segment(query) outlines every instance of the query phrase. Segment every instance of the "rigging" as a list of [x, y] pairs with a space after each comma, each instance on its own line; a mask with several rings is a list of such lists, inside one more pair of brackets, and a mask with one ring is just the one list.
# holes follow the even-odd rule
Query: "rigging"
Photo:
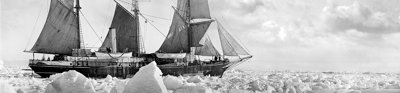
[[98, 34], [94, 29], [85, 16], [83, 12], [80, 11], [80, 12], [85, 20], [88, 24], [97, 37], [98, 38], [100, 42], [102, 42], [101, 38]]
[[141, 13], [141, 14], [151, 17], [160, 19], [165, 20], [171, 21], [171, 19], [165, 18], [154, 16], [147, 14], [145, 14]]
[[159, 30], [155, 25], [150, 22], [153, 20], [148, 21], [150, 20], [148, 19], [145, 17], [144, 17], [142, 13], [139, 13], [140, 16], [144, 19], [145, 19], [146, 23], [147, 22], [161, 34], [165, 37], [167, 36]]
[[[146, 14], [143, 14], [139, 12], [138, 14], [144, 19], [145, 19], [145, 22], [147, 22], [154, 28], [162, 35], [165, 37], [167, 36], [165, 34], [160, 31], [162, 30], [159, 30], [153, 23], [152, 24], [153, 20], [151, 20], [145, 17], [144, 15], [151, 17], [152, 17], [165, 20], [170, 20], [170, 19], [159, 17], [154, 16]], [[115, 1], [119, 1], [126, 4], [133, 4], [131, 3], [126, 1], [120, 0], [113, 0]]]
[[[33, 34], [35, 31], [37, 24], [38, 21], [41, 15], [43, 9], [45, 5], [40, 5], [42, 6], [39, 11], [39, 13], [36, 19], [32, 30], [30, 35], [29, 40], [32, 40], [33, 36]], [[28, 51], [26, 49], [29, 47], [27, 46], [31, 43], [27, 43], [25, 47], [24, 51]], [[46, 1], [46, 3], [47, 3], [47, 2]]]
[[[224, 17], [222, 17], [222, 21], [224, 21], [224, 23], [227, 23]], [[241, 41], [240, 39], [238, 40], [241, 45], [244, 45]], [[246, 47], [243, 48], [247, 50], [246, 51], [250, 52], [248, 48]], [[232, 26], [228, 24], [226, 24], [230, 27], [228, 28], [232, 28]]]

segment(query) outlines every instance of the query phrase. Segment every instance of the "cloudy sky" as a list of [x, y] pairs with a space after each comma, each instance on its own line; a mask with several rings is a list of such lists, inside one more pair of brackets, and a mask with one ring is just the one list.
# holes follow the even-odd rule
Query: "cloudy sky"
[[[209, 0], [210, 7], [213, 18], [220, 20], [229, 31], [240, 40], [255, 57], [251, 60], [241, 65], [239, 68], [261, 70], [270, 70], [275, 69], [280, 70], [331, 71], [366, 71], [389, 72], [400, 72], [400, 0]], [[32, 54], [23, 53], [24, 48], [29, 50], [35, 41], [43, 25], [48, 12], [49, 0], [1, 0], [1, 59], [8, 61], [17, 60], [28, 60]], [[106, 35], [107, 29], [110, 24], [115, 6], [112, 0], [81, 0], [82, 11], [89, 22], [93, 27], [96, 33], [103, 37]], [[176, 4], [176, 0], [153, 0], [140, 3], [141, 11], [165, 35], [168, 31], [173, 12], [171, 6]], [[158, 49], [164, 38], [160, 33], [149, 24], [144, 23], [142, 18], [142, 30], [144, 34], [146, 50], [148, 52], [153, 52]], [[95, 47], [101, 44], [87, 22], [82, 18], [82, 23], [86, 46]], [[216, 28], [214, 23], [210, 29], [209, 35], [214, 35]], [[164, 19], [155, 18], [150, 16], [156, 16]]]

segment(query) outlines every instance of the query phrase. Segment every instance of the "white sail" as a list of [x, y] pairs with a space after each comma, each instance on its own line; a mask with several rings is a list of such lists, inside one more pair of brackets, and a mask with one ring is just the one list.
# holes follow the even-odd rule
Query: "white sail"
[[227, 56], [232, 56], [247, 55], [251, 55], [234, 39], [236, 38], [233, 38], [219, 22], [217, 22], [218, 24], [218, 29], [221, 45], [223, 52], [224, 55]]

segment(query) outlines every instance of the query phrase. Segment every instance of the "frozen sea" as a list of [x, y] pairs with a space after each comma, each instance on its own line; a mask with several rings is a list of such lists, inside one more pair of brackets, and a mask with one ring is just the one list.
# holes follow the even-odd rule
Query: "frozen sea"
[[[225, 72], [222, 78], [209, 76], [183, 76], [175, 77], [178, 81], [182, 81], [183, 85], [200, 86], [201, 89], [206, 89], [212, 91], [201, 91], [196, 93], [400, 93], [400, 74], [390, 73], [368, 73], [346, 72], [308, 72], [286, 71], [252, 71], [233, 69]], [[17, 93], [44, 93], [48, 84], [54, 81], [56, 77], [55, 75], [49, 78], [42, 78], [30, 71], [28, 67], [20, 67], [7, 65], [0, 70], [0, 83], [8, 85]], [[94, 79], [90, 78], [88, 79], [91, 83], [96, 93], [121, 93], [119, 92], [112, 92], [112, 88], [120, 86], [125, 86], [129, 79], [121, 79], [112, 77], [101, 79]], [[184, 93], [182, 91], [171, 89], [167, 91], [171, 93]], [[164, 79], [167, 77], [163, 75], [164, 83], [169, 82], [174, 82], [169, 79]], [[166, 84], [168, 89], [172, 84]], [[175, 85], [171, 87], [183, 87]], [[0, 84], [0, 87], [6, 88]], [[168, 76], [170, 79], [172, 76]]]

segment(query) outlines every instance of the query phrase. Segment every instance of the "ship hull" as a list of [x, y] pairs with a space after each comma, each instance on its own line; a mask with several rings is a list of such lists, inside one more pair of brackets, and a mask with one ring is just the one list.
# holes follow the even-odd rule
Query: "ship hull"
[[[45, 65], [41, 65], [31, 64], [29, 65], [34, 72], [42, 77], [48, 77], [53, 74], [60, 73], [70, 70], [75, 70], [79, 72], [88, 77], [99, 78], [103, 78], [109, 75], [116, 77], [125, 78], [133, 77], [134, 74], [138, 71], [140, 67], [128, 66], [99, 66], [95, 67], [91, 66], [67, 66]], [[158, 66], [163, 73], [163, 75], [172, 75], [176, 76], [185, 75], [202, 74], [203, 75], [218, 76], [222, 76], [224, 72], [228, 67], [227, 68], [228, 63], [217, 63], [213, 64], [196, 65], [186, 66], [181, 66], [167, 65], [169, 64], [163, 65], [158, 65]]]

